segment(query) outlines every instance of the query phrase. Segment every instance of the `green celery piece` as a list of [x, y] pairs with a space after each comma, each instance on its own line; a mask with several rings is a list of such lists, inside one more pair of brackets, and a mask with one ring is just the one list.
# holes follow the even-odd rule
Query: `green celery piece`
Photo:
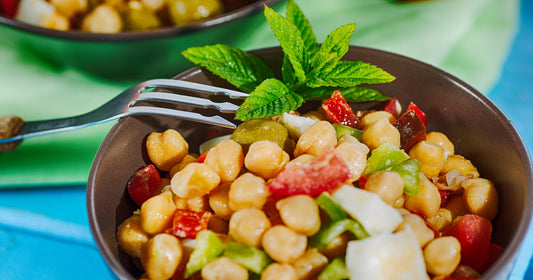
[[228, 257], [245, 267], [254, 273], [259, 274], [270, 264], [274, 261], [269, 257], [267, 253], [260, 249], [252, 247], [239, 243], [231, 241], [227, 243], [226, 248], [224, 252], [224, 256]]
[[347, 217], [347, 216], [343, 209], [334, 201], [333, 200], [329, 194], [325, 192], [322, 192], [315, 200], [320, 209], [322, 209], [328, 216], [332, 222], [334, 222], [348, 218]]
[[350, 39], [355, 31], [355, 24], [347, 24], [336, 29], [328, 35], [323, 43], [320, 48], [320, 51], [323, 51], [327, 53], [335, 53], [339, 60], [348, 52], [350, 43]]
[[323, 100], [329, 98], [334, 91], [337, 90], [341, 91], [343, 97], [349, 102], [355, 102], [378, 101], [384, 101], [389, 100], [392, 98], [387, 96], [382, 95], [379, 91], [367, 87], [359, 86], [355, 86], [357, 87], [343, 88], [324, 87], [314, 88], [309, 88], [299, 89], [298, 92], [305, 100]]
[[372, 151], [370, 156], [367, 160], [367, 164], [363, 174], [367, 176], [376, 171], [385, 170], [395, 166], [410, 158], [404, 151], [392, 144], [388, 142], [384, 142]]
[[339, 61], [335, 68], [323, 76], [319, 76], [313, 77], [306, 82], [306, 85], [310, 87], [319, 87], [323, 86], [330, 87], [353, 87], [363, 83], [371, 84], [392, 82], [395, 78], [392, 75], [380, 68], [371, 64], [359, 61]]
[[309, 241], [311, 247], [322, 249], [326, 248], [335, 238], [347, 231], [353, 233], [357, 239], [362, 239], [370, 236], [369, 235], [360, 223], [352, 219], [347, 218], [332, 223], [324, 226], [319, 230], [319, 232], [312, 236]]
[[404, 193], [405, 193], [411, 196], [414, 196], [418, 194], [419, 182], [420, 165], [417, 159], [409, 159], [391, 168], [391, 171], [397, 172], [402, 178], [404, 182]]
[[334, 123], [335, 124], [332, 124], [335, 129], [337, 135], [337, 139], [339, 139], [343, 134], [347, 134], [352, 136], [359, 140], [360, 141], [362, 141], [363, 131], [358, 129], [343, 125]]
[[307, 54], [301, 34], [297, 27], [290, 21], [265, 5], [264, 14], [270, 26], [278, 40], [285, 56], [287, 56], [293, 68], [296, 79], [301, 82], [306, 81]]
[[293, 23], [297, 27], [300, 32], [302, 36], [303, 41], [310, 58], [315, 54], [318, 49], [318, 42], [316, 36], [313, 31], [312, 27], [309, 21], [305, 16], [298, 5], [292, 0], [288, 0], [287, 9], [286, 15], [287, 19]]
[[216, 75], [226, 80], [241, 90], [248, 93], [253, 91], [260, 83], [266, 79], [275, 77], [272, 70], [261, 60], [255, 56], [233, 47], [227, 45], [217, 44], [200, 47], [192, 47], [182, 52], [187, 59], [196, 64], [204, 67]]
[[210, 261], [220, 256], [224, 251], [224, 244], [213, 231], [209, 230], [203, 230], [197, 234], [196, 241], [196, 246], [192, 252], [186, 266], [184, 277], [187, 278], [195, 273], [200, 270]]
[[244, 121], [256, 118], [260, 118], [269, 117], [281, 114], [288, 111], [295, 110], [301, 106], [304, 100], [301, 96], [291, 91], [280, 81], [276, 79], [267, 79], [257, 87], [243, 103], [237, 111], [235, 117], [236, 119]]
[[349, 274], [347, 269], [346, 266], [344, 258], [335, 258], [329, 263], [319, 275], [317, 279], [320, 280], [340, 280], [349, 279]]

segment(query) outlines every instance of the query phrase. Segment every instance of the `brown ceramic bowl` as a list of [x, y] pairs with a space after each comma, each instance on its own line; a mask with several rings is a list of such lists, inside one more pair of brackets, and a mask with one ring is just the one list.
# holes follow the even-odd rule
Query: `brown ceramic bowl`
[[[359, 60], [377, 65], [397, 77], [393, 83], [376, 86], [385, 95], [397, 97], [405, 107], [412, 100], [428, 114], [428, 131], [440, 131], [446, 134], [455, 145], [456, 153], [463, 155], [474, 163], [483, 177], [492, 180], [497, 187], [500, 197], [499, 214], [493, 222], [494, 228], [493, 241], [505, 247], [503, 253], [493, 266], [484, 273], [483, 279], [507, 279], [527, 230], [532, 215], [533, 183], [531, 162], [524, 144], [512, 123], [490, 100], [470, 86], [449, 74], [424, 63], [405, 57], [369, 48], [351, 47], [345, 58], [349, 60]], [[90, 173], [87, 192], [88, 211], [92, 232], [102, 255], [116, 275], [122, 279], [131, 279], [139, 275], [129, 257], [118, 248], [115, 233], [118, 225], [137, 209], [126, 193], [126, 183], [136, 169], [148, 163], [143, 147], [146, 136], [153, 131], [162, 131], [167, 128], [177, 128], [188, 140], [194, 150], [206, 132], [207, 126], [159, 116], [124, 117], [112, 128], [98, 151]], [[227, 87], [226, 83], [199, 68], [192, 68], [174, 78]], [[280, 70], [281, 48], [268, 48], [253, 52], [275, 68]], [[376, 104], [354, 104], [356, 108], [372, 106]]]

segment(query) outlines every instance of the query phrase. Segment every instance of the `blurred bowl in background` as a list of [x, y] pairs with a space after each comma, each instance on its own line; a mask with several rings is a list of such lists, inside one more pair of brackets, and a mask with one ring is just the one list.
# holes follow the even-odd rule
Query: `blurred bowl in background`
[[55, 68], [67, 67], [73, 67], [96, 77], [116, 81], [136, 81], [153, 78], [169, 78], [193, 65], [181, 55], [181, 51], [193, 46], [199, 46], [216, 43], [231, 44], [239, 39], [239, 32], [247, 22], [250, 28], [254, 28], [253, 19], [265, 20], [261, 13], [265, 5], [273, 7], [282, 0], [257, 0], [242, 7], [208, 19], [204, 21], [183, 26], [167, 27], [145, 31], [132, 31], [109, 34], [74, 31], [60, 31], [32, 25], [5, 17], [0, 15], [0, 43], [11, 46], [17, 49], [19, 55], [37, 59]]

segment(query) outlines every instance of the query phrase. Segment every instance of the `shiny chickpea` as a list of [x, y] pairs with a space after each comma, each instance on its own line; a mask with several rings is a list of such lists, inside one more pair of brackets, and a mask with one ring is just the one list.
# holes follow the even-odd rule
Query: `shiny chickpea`
[[498, 212], [498, 206], [499, 200], [497, 190], [491, 181], [481, 178], [476, 178], [474, 179], [465, 179], [461, 184], [464, 189], [463, 193], [463, 197], [467, 208], [470, 213], [481, 216], [490, 220], [494, 219]]
[[427, 270], [430, 274], [446, 276], [452, 274], [459, 264], [461, 255], [460, 256], [461, 246], [458, 240], [452, 236], [443, 236], [445, 237], [440, 237], [433, 240], [424, 248], [423, 253]]
[[173, 129], [168, 129], [162, 133], [154, 132], [150, 133], [146, 141], [146, 145], [147, 153], [151, 161], [155, 164], [157, 168], [163, 171], [169, 171], [174, 165], [179, 163], [188, 153], [189, 146], [185, 139], [181, 135], [179, 132]]
[[234, 211], [251, 207], [254, 207], [260, 210], [266, 202], [269, 195], [270, 194], [267, 188], [266, 183], [264, 179], [251, 173], [245, 173], [232, 182], [229, 191], [228, 195], [229, 201], [229, 205], [230, 209]]
[[230, 209], [229, 204], [229, 191], [231, 182], [227, 182], [222, 184], [218, 187], [209, 193], [209, 205], [216, 215], [225, 220], [229, 220], [234, 211]]
[[218, 186], [220, 182], [220, 178], [214, 170], [204, 163], [190, 163], [185, 168], [174, 175], [171, 180], [171, 186], [172, 192], [181, 197], [188, 198], [205, 195]]
[[424, 247], [427, 243], [434, 239], [435, 235], [432, 229], [428, 227], [423, 219], [419, 215], [408, 213], [402, 213], [403, 222], [400, 225], [397, 230], [400, 231], [404, 229], [405, 227], [410, 226], [415, 234], [420, 245], [420, 247]]
[[417, 213], [425, 217], [431, 217], [435, 215], [440, 207], [441, 202], [441, 198], [438, 189], [424, 174], [420, 173], [420, 176], [418, 194], [415, 196], [407, 196], [405, 201], [404, 206], [407, 210]]
[[350, 170], [351, 174], [350, 182], [353, 182], [359, 179], [365, 168], [367, 160], [367, 156], [369, 152], [369, 148], [365, 145], [361, 143], [355, 138], [344, 133], [339, 139], [339, 143], [335, 149], [338, 153], [344, 160], [348, 166]]
[[383, 201], [392, 206], [398, 199], [403, 194], [404, 182], [401, 176], [396, 172], [383, 170], [372, 173], [368, 178], [365, 184], [364, 189], [377, 194], [381, 197]]
[[229, 221], [229, 236], [236, 241], [252, 247], [261, 247], [261, 240], [265, 231], [267, 231], [271, 226], [270, 221], [264, 212], [255, 208], [247, 208], [236, 211], [231, 217]]
[[51, 3], [56, 7], [57, 11], [68, 18], [72, 18], [75, 14], [82, 13], [86, 11], [88, 7], [88, 1], [86, 0], [51, 0], [50, 3]]
[[432, 228], [438, 231], [442, 231], [450, 225], [451, 225], [453, 219], [452, 214], [448, 209], [444, 208], [440, 208], [434, 216], [427, 218], [426, 219], [426, 223]]
[[337, 142], [337, 138], [335, 129], [331, 123], [327, 121], [319, 121], [308, 128], [302, 135], [298, 140], [294, 152], [294, 156], [297, 157], [303, 154], [310, 154], [314, 156], [318, 156], [320, 155], [331, 146], [336, 146]]
[[117, 240], [120, 247], [123, 250], [129, 255], [135, 258], [140, 258], [142, 254], [143, 249], [145, 245], [148, 241], [150, 237], [142, 228], [141, 223], [140, 215], [136, 214], [137, 215], [133, 215], [121, 223], [117, 230]]
[[328, 262], [327, 257], [322, 254], [315, 248], [310, 248], [300, 257], [292, 263], [298, 279], [315, 279], [322, 270], [327, 266]]
[[197, 212], [200, 212], [205, 211], [209, 209], [208, 203], [208, 199], [207, 195], [203, 195], [205, 196], [196, 196], [188, 198], [184, 198], [177, 196], [174, 197], [174, 202], [175, 204], [177, 209], [181, 209], [190, 210]]
[[273, 263], [268, 266], [265, 269], [261, 274], [261, 280], [297, 280], [300, 278], [298, 278], [296, 273], [294, 267], [288, 264]]
[[288, 227], [283, 225], [276, 225], [265, 232], [262, 241], [262, 245], [267, 254], [273, 259], [281, 263], [292, 263], [304, 254], [307, 247], [307, 237], [294, 231]]
[[189, 164], [189, 163], [196, 162], [197, 160], [197, 159], [194, 155], [188, 154], [181, 160], [181, 161], [173, 166], [172, 167], [169, 171], [169, 174], [171, 178], [179, 171], [185, 168], [185, 166]]
[[274, 177], [282, 171], [286, 164], [290, 159], [289, 155], [274, 142], [266, 140], [262, 140], [251, 144], [244, 160], [245, 167], [251, 172], [265, 179], [269, 179]]
[[379, 119], [367, 128], [363, 133], [363, 143], [367, 145], [371, 150], [376, 148], [384, 142], [388, 142], [400, 148], [400, 134], [397, 128], [392, 125], [387, 119]]
[[209, 165], [220, 176], [221, 182], [226, 182], [233, 181], [239, 174], [243, 166], [244, 162], [244, 156], [242, 146], [233, 140], [228, 139], [222, 141], [208, 151], [207, 155], [205, 159], [205, 164]]
[[69, 30], [70, 28], [70, 22], [68, 18], [60, 13], [56, 11], [50, 15], [45, 18], [40, 24], [41, 27], [58, 30], [62, 31]]
[[165, 280], [171, 278], [174, 274], [181, 260], [183, 252], [181, 244], [178, 238], [170, 234], [164, 233], [156, 235], [148, 241], [145, 248], [141, 259], [142, 265], [149, 279], [154, 280]]
[[297, 232], [309, 236], [315, 234], [320, 228], [320, 219], [319, 210], [317, 205], [312, 197], [307, 195], [294, 195], [280, 200], [276, 203], [276, 207], [278, 210], [281, 218], [285, 225]]
[[465, 176], [468, 175], [472, 175], [474, 179], [479, 177], [479, 173], [477, 169], [472, 163], [471, 161], [463, 157], [464, 156], [454, 154], [447, 157], [443, 168], [442, 173], [446, 173], [453, 170], [457, 169], [457, 170], [461, 171], [461, 175]]
[[144, 231], [150, 234], [156, 234], [162, 232], [171, 226], [174, 212], [177, 209], [173, 201], [172, 193], [168, 191], [147, 199], [141, 206], [140, 213], [141, 221], [141, 225]]
[[386, 119], [391, 123], [395, 123], [396, 119], [392, 114], [386, 111], [375, 111], [366, 114], [361, 118], [361, 122], [363, 129], [364, 131], [378, 120], [381, 119]]
[[220, 257], [210, 262], [204, 266], [201, 270], [201, 275], [202, 279], [207, 280], [248, 280], [248, 271], [243, 267], [231, 259], [227, 257]]
[[444, 148], [437, 144], [425, 140], [419, 142], [413, 146], [409, 152], [409, 156], [418, 160], [420, 164], [421, 170], [428, 178], [432, 178], [438, 176], [444, 167], [445, 159], [445, 152]]
[[453, 155], [455, 152], [453, 143], [452, 143], [446, 135], [440, 132], [430, 132], [426, 134], [426, 141], [434, 143], [440, 145], [446, 151], [447, 155]]

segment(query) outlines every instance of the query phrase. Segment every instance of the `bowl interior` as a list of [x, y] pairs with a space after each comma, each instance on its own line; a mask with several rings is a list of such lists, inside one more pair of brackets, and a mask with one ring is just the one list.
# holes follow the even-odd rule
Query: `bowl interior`
[[[345, 60], [359, 60], [377, 65], [395, 76], [396, 80], [392, 83], [374, 86], [386, 95], [397, 97], [404, 107], [412, 100], [428, 114], [428, 131], [439, 131], [445, 133], [455, 145], [456, 152], [471, 160], [478, 169], [482, 177], [492, 180], [498, 189], [500, 198], [499, 213], [494, 222], [493, 240], [505, 248], [500, 258], [484, 275], [484, 279], [502, 279], [509, 274], [515, 257], [529, 225], [532, 209], [532, 196], [530, 188], [532, 181], [531, 162], [525, 146], [513, 125], [489, 99], [458, 79], [434, 67], [409, 58], [377, 50], [352, 46], [346, 56]], [[122, 279], [139, 276], [129, 257], [119, 250], [115, 237], [116, 227], [137, 208], [128, 197], [125, 188], [127, 180], [136, 169], [149, 163], [143, 148], [145, 137], [152, 131], [162, 131], [167, 128], [175, 128], [185, 136], [194, 150], [205, 135], [208, 126], [157, 116], [142, 116], [122, 118], [111, 130], [98, 151], [90, 173], [87, 194], [88, 209], [91, 228], [100, 251], [113, 271]], [[199, 68], [192, 68], [175, 78], [228, 87], [225, 82]], [[268, 48], [253, 52], [276, 69], [280, 69], [282, 55], [280, 48]], [[377, 104], [369, 103], [354, 104], [355, 108], [368, 108]], [[309, 104], [315, 108], [319, 104]]]

